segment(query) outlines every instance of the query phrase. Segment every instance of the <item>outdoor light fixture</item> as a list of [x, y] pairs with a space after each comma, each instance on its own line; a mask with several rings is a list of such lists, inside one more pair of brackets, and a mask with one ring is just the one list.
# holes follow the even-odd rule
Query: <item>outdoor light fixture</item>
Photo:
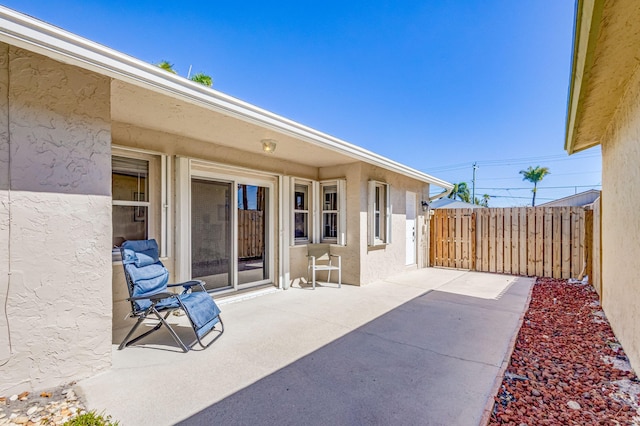
[[429, 208], [429, 203], [430, 202], [422, 200], [424, 201], [421, 201], [422, 211], [427, 211]]
[[262, 140], [261, 140], [263, 151], [267, 153], [272, 153], [275, 151], [276, 147], [276, 140], [272, 139], [264, 139]]

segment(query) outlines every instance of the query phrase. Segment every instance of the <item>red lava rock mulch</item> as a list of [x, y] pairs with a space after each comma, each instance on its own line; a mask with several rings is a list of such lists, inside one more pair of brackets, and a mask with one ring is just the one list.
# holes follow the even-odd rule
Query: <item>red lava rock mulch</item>
[[597, 295], [589, 284], [569, 283], [565, 280], [539, 278], [532, 291], [530, 306], [524, 318], [509, 365], [495, 401], [489, 425], [640, 425], [640, 412], [638, 402], [640, 383], [631, 368], [623, 349], [616, 339], [600, 306]]

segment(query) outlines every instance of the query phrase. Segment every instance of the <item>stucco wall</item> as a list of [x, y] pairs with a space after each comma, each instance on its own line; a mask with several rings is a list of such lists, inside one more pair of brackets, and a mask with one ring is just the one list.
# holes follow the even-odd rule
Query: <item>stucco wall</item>
[[[342, 268], [342, 282], [347, 284], [360, 285], [360, 265], [359, 261], [360, 249], [359, 215], [360, 205], [360, 171], [363, 163], [354, 163], [349, 165], [319, 168], [317, 180], [346, 179], [346, 211], [347, 217], [346, 230], [346, 246], [332, 245], [332, 251], [341, 256]], [[292, 285], [296, 285], [299, 278], [307, 276], [307, 249], [305, 245], [292, 247], [290, 251], [290, 265]], [[326, 273], [320, 271], [318, 275], [322, 281], [326, 279]], [[331, 282], [336, 282], [337, 276], [333, 273]]]
[[[0, 292], [7, 296], [8, 325], [0, 323], [0, 347], [7, 348], [6, 335], [10, 332], [11, 352], [0, 368], [0, 394], [52, 386], [92, 375], [109, 367], [111, 360], [111, 274], [110, 255], [111, 237], [109, 80], [84, 70], [65, 65], [21, 49], [8, 47], [9, 88], [6, 96], [6, 74], [0, 65], [0, 95], [4, 101], [0, 114], [5, 116], [8, 109], [9, 122], [1, 120], [0, 143], [9, 148], [10, 168], [6, 161], [0, 161], [0, 176], [10, 175], [10, 190], [6, 190], [7, 183], [0, 178], [0, 197], [11, 196], [8, 213], [5, 202], [0, 210], [0, 240], [9, 242], [6, 252], [0, 248], [0, 263], [10, 256], [9, 276], [0, 278]], [[4, 52], [2, 63], [7, 60], [7, 48], [1, 44], [0, 52]], [[7, 226], [6, 215], [11, 217]]]
[[0, 272], [0, 364], [8, 362], [10, 355], [9, 333], [5, 305], [8, 288], [9, 276], [7, 272], [10, 270], [9, 263], [9, 161], [9, 131], [8, 114], [9, 110], [8, 93], [8, 45], [0, 43]]
[[640, 292], [637, 267], [640, 257], [640, 198], [637, 194], [637, 190], [640, 186], [640, 108], [640, 69], [638, 69], [619, 104], [615, 115], [602, 142], [603, 179], [602, 206], [602, 304], [616, 335], [623, 345], [632, 365], [636, 371], [640, 370]]
[[[214, 144], [209, 141], [205, 141], [122, 123], [113, 123], [112, 130], [112, 137], [114, 145], [165, 154], [171, 156], [181, 156], [259, 171], [284, 175], [291, 174], [304, 178], [317, 179], [318, 175], [318, 169], [281, 160], [276, 157], [268, 157]], [[132, 320], [125, 317], [130, 310], [130, 304], [125, 300], [128, 296], [121, 265], [115, 262], [112, 266], [113, 274], [112, 286], [113, 298], [113, 342], [118, 343], [131, 325]], [[170, 278], [174, 282], [175, 256], [178, 248], [174, 246], [171, 250], [172, 256], [163, 259], [163, 263], [172, 274]], [[274, 242], [274, 285], [278, 284], [278, 238]], [[275, 207], [274, 212], [276, 219], [278, 215], [278, 189], [276, 184], [275, 193], [269, 198]], [[175, 191], [178, 186], [176, 169], [173, 169], [171, 187], [173, 191], [172, 197], [175, 201]], [[171, 217], [170, 222], [176, 224], [172, 232], [177, 228], [175, 208], [171, 208], [168, 213]], [[160, 228], [151, 231], [150, 237], [159, 239]], [[177, 242], [175, 232], [172, 236], [172, 241]], [[275, 220], [275, 228], [279, 221]]]
[[[423, 229], [425, 225], [419, 205], [424, 192], [428, 193], [428, 186], [423, 183], [383, 169], [369, 165], [363, 164], [360, 183], [360, 258], [361, 270], [360, 283], [364, 284], [388, 277], [416, 267], [406, 265], [406, 190], [416, 193], [417, 199], [416, 236], [424, 235]], [[382, 181], [391, 185], [392, 223], [392, 243], [381, 246], [369, 247], [367, 239], [368, 227], [367, 217], [368, 213], [368, 180]], [[416, 257], [417, 264], [424, 264], [420, 257], [424, 252], [418, 249]]]

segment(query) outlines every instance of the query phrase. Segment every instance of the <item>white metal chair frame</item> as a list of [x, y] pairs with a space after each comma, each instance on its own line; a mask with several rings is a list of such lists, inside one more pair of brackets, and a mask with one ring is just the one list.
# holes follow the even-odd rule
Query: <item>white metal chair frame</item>
[[[307, 255], [308, 261], [307, 280], [309, 281], [309, 274], [311, 274], [313, 287], [314, 291], [316, 286], [316, 271], [327, 271], [328, 273], [327, 281], [330, 282], [331, 271], [338, 270], [338, 287], [341, 288], [341, 255], [331, 254], [330, 244], [308, 244], [308, 253]], [[332, 261], [337, 258], [337, 265]]]

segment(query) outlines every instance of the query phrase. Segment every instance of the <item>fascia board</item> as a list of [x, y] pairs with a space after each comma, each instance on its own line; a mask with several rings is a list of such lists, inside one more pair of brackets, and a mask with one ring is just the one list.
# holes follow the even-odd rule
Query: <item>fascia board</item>
[[577, 129], [584, 102], [584, 91], [588, 84], [594, 60], [594, 54], [600, 29], [604, 4], [604, 0], [577, 0], [576, 4], [573, 49], [569, 90], [565, 142], [564, 148], [569, 155], [600, 144], [596, 141], [579, 145], [576, 139]]
[[448, 189], [454, 185], [349, 143], [260, 108], [218, 91], [165, 71], [155, 66], [76, 35], [44, 22], [0, 5], [0, 41], [35, 52], [59, 61], [80, 67], [200, 106], [298, 138], [308, 143], [346, 155], [354, 159], [378, 166], [424, 182]]

